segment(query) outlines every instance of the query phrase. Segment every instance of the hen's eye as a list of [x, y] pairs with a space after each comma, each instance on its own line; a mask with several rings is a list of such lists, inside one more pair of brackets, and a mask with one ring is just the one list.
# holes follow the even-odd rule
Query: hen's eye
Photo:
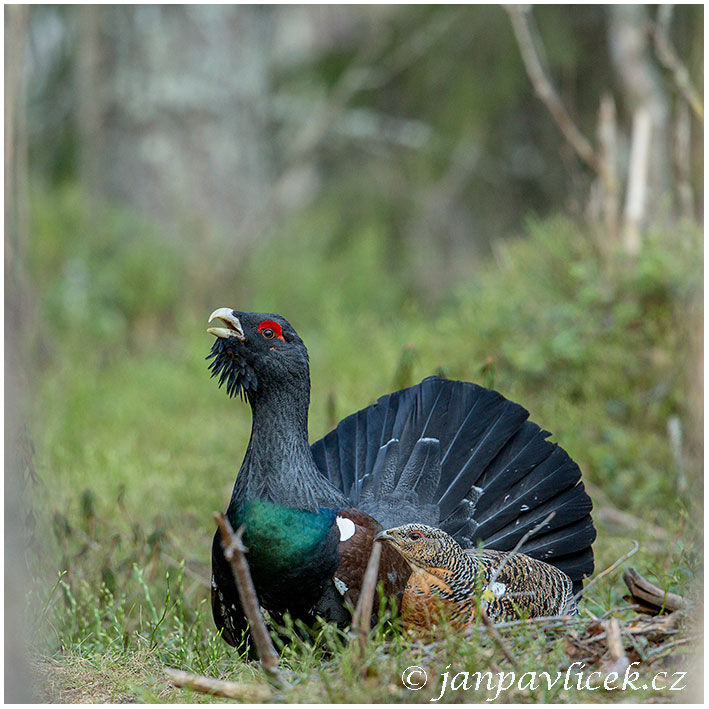
[[415, 540], [420, 538], [423, 536], [421, 532], [415, 530], [410, 532], [408, 536], [411, 540]]
[[265, 328], [261, 330], [261, 332], [264, 337], [268, 339], [272, 339], [275, 335], [275, 333], [272, 329], [268, 328]]

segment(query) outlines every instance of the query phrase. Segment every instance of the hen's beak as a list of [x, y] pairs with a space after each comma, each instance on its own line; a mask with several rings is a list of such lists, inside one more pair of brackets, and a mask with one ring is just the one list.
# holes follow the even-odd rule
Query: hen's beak
[[208, 322], [212, 322], [215, 318], [219, 320], [227, 327], [211, 327], [207, 329], [207, 332], [219, 338], [225, 339], [234, 337], [242, 342], [246, 339], [240, 322], [231, 308], [218, 308], [211, 314]]
[[381, 541], [379, 542], [388, 541], [394, 541], [394, 537], [389, 534], [388, 530], [383, 530], [374, 537], [374, 541]]

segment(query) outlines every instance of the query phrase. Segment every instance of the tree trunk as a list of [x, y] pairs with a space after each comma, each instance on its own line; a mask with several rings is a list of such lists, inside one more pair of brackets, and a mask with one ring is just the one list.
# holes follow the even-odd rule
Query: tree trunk
[[[634, 230], [641, 232], [644, 225], [662, 216], [671, 216], [672, 199], [671, 184], [670, 115], [667, 91], [650, 53], [647, 28], [649, 19], [644, 5], [610, 5], [608, 9], [608, 33], [611, 57], [620, 85], [622, 101], [626, 110], [633, 118], [633, 139], [637, 170], [629, 175], [632, 184], [629, 188], [626, 204], [626, 226], [632, 232], [626, 235], [630, 243], [636, 246]], [[645, 169], [643, 152], [647, 146], [649, 152]], [[639, 195], [644, 195], [639, 213]], [[649, 117], [649, 139], [647, 134], [647, 121]], [[640, 180], [647, 184], [639, 184]]]
[[25, 398], [27, 394], [27, 378], [24, 369], [24, 333], [28, 325], [25, 255], [28, 231], [27, 174], [27, 73], [28, 7], [19, 5], [5, 7], [5, 108], [4, 158], [5, 196], [5, 409], [6, 416], [5, 445], [5, 674], [7, 679], [5, 701], [15, 703], [33, 702], [31, 676], [26, 654], [25, 599], [28, 585], [25, 555], [25, 510], [22, 504], [25, 470], [22, 441], [25, 428]]
[[216, 224], [233, 239], [249, 237], [238, 230], [263, 204], [275, 168], [270, 146], [269, 119], [265, 109], [269, 85], [269, 40], [271, 9], [254, 6], [101, 6], [79, 9], [80, 27], [78, 82], [80, 99], [84, 181], [99, 195], [150, 214], [174, 226]]

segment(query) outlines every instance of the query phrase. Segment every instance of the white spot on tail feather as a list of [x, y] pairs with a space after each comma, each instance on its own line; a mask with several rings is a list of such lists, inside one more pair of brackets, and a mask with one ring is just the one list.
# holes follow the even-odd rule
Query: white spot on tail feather
[[352, 520], [338, 516], [336, 518], [336, 522], [340, 531], [340, 542], [344, 542], [354, 536], [356, 529], [354, 522]]

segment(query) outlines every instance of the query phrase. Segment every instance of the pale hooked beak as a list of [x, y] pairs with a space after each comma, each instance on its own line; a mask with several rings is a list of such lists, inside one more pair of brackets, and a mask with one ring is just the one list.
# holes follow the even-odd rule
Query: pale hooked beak
[[374, 541], [392, 541], [395, 539], [389, 534], [388, 530], [383, 530], [374, 537]]
[[218, 308], [211, 314], [208, 322], [212, 322], [216, 318], [226, 325], [226, 327], [212, 327], [207, 329], [207, 332], [219, 338], [226, 339], [234, 337], [242, 342], [246, 339], [240, 322], [231, 308]]

